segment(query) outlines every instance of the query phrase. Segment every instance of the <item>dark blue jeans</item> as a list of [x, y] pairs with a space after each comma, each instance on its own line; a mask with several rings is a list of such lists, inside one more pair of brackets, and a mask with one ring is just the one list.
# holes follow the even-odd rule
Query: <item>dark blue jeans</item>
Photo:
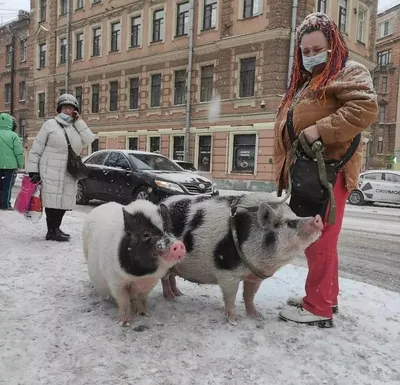
[[12, 186], [14, 181], [14, 174], [15, 170], [13, 169], [0, 169], [0, 209], [6, 209], [10, 207], [10, 202]]

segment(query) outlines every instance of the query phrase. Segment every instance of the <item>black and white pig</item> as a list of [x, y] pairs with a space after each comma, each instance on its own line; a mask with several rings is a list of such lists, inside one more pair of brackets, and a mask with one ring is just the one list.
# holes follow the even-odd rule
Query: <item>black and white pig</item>
[[[268, 193], [249, 193], [238, 196], [199, 197], [176, 196], [168, 198], [162, 202], [168, 207], [171, 217], [173, 234], [185, 244], [186, 250], [185, 259], [173, 268], [169, 274], [162, 278], [164, 298], [171, 299], [181, 294], [176, 285], [175, 275], [199, 284], [218, 284], [222, 290], [225, 306], [225, 312], [231, 325], [237, 325], [237, 318], [235, 310], [235, 301], [239, 283], [243, 281], [243, 297], [248, 317], [261, 318], [254, 305], [254, 298], [262, 281], [258, 276], [260, 272], [267, 277], [272, 275], [320, 237], [323, 224], [321, 217], [309, 218], [297, 218], [287, 204], [270, 205], [266, 202], [277, 201], [276, 197]], [[257, 276], [243, 263], [234, 242], [230, 227], [231, 204], [237, 205], [235, 219], [236, 233], [240, 251], [249, 262], [258, 269]]]
[[88, 264], [88, 273], [91, 281], [97, 291], [104, 297], [112, 296], [116, 300], [118, 307], [118, 319], [122, 325], [128, 324], [132, 317], [131, 300], [134, 307], [134, 313], [147, 314], [147, 296], [159, 280], [171, 267], [180, 262], [185, 255], [185, 248], [183, 243], [175, 238], [171, 233], [171, 220], [168, 210], [165, 205], [157, 206], [149, 201], [137, 200], [126, 206], [113, 202], [104, 204], [93, 209], [85, 219], [82, 232], [84, 254]]

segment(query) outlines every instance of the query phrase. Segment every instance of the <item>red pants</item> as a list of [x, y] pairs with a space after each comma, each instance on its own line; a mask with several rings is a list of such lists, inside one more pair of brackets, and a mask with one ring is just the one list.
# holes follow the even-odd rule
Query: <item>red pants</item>
[[334, 225], [325, 224], [321, 237], [314, 243], [305, 250], [309, 270], [305, 286], [306, 295], [303, 299], [303, 308], [316, 315], [332, 318], [332, 306], [337, 304], [339, 290], [338, 267], [338, 253], [337, 248], [338, 240], [342, 225], [346, 202], [349, 194], [345, 186], [344, 174], [339, 172], [334, 188], [334, 193], [336, 204], [336, 219]]

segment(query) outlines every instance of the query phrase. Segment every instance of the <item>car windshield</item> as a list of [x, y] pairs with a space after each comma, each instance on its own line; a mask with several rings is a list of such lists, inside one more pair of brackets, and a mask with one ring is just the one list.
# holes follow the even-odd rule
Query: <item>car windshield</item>
[[182, 171], [182, 168], [173, 162], [166, 158], [162, 156], [150, 154], [136, 154], [130, 153], [129, 155], [134, 164], [137, 169], [142, 170], [146, 170], [169, 171]]

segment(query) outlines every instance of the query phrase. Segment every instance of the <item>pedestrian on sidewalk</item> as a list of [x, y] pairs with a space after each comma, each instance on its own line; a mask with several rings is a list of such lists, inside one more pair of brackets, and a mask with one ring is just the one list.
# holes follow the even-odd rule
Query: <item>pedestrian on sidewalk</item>
[[57, 115], [44, 123], [35, 139], [29, 154], [27, 165], [27, 171], [33, 184], [41, 181], [41, 192], [42, 204], [45, 209], [47, 226], [46, 240], [52, 240], [61, 242], [69, 241], [70, 235], [63, 232], [60, 228], [65, 212], [74, 209], [76, 204], [77, 180], [67, 172], [68, 148], [65, 132], [67, 134], [72, 147], [76, 154], [80, 155], [84, 146], [91, 144], [95, 137], [79, 114], [79, 105], [77, 99], [71, 94], [62, 94], [57, 101]]
[[10, 115], [6, 113], [1, 113], [0, 116], [0, 210], [8, 210], [12, 211], [13, 209], [10, 202], [12, 186], [14, 181], [14, 177], [18, 168], [20, 169], [24, 168], [24, 156], [22, 144], [18, 135], [14, 132], [16, 127], [15, 119]]
[[[295, 136], [304, 131], [305, 139], [310, 145], [317, 140], [321, 141], [325, 148], [323, 158], [338, 161], [342, 160], [354, 138], [377, 120], [378, 110], [377, 98], [368, 69], [364, 65], [348, 59], [348, 48], [336, 24], [324, 13], [315, 13], [307, 16], [298, 28], [290, 85], [283, 98], [277, 113], [275, 127], [275, 169], [279, 197], [288, 186], [287, 166], [293, 155], [288, 127], [292, 127]], [[306, 296], [290, 298], [288, 304], [294, 306], [280, 312], [281, 319], [298, 323], [318, 325], [322, 327], [333, 327], [333, 312], [338, 311], [338, 295], [339, 291], [338, 270], [338, 254], [337, 247], [346, 201], [350, 192], [356, 188], [361, 167], [362, 151], [360, 142], [354, 154], [337, 175], [333, 190], [336, 203], [336, 216], [334, 225], [325, 223], [322, 236], [305, 251], [309, 269], [305, 287]], [[293, 112], [293, 119], [287, 119], [288, 110]]]

